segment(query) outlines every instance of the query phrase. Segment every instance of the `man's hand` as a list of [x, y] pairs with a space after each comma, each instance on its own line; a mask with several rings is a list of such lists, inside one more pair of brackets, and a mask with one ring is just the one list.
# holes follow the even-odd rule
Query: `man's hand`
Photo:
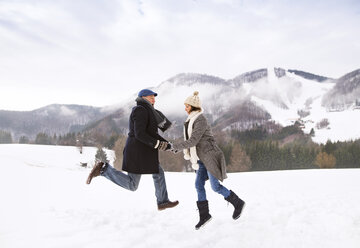
[[171, 146], [169, 142], [165, 141], [160, 141], [158, 148], [158, 150], [165, 151], [171, 148]]

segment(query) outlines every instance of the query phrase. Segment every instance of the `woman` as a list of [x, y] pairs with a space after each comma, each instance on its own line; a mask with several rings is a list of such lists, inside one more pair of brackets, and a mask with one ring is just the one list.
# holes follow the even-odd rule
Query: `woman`
[[196, 178], [195, 185], [198, 197], [197, 205], [199, 210], [200, 219], [195, 228], [197, 230], [211, 220], [206, 193], [204, 186], [207, 179], [209, 179], [212, 189], [223, 196], [225, 200], [229, 202], [234, 206], [233, 219], [235, 220], [239, 218], [245, 203], [233, 191], [229, 190], [220, 183], [226, 178], [226, 165], [224, 155], [220, 148], [217, 146], [213, 135], [201, 108], [201, 104], [197, 90], [192, 95], [185, 100], [185, 110], [188, 114], [188, 118], [184, 124], [184, 137], [185, 141], [176, 143], [173, 144], [173, 150], [176, 151], [184, 150], [184, 158], [191, 161], [193, 169], [196, 170]]

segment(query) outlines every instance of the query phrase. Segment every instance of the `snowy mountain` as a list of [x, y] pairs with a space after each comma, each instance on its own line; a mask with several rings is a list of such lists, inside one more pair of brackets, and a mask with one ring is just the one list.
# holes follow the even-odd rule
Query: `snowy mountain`
[[[341, 141], [360, 138], [360, 131], [356, 126], [360, 119], [360, 111], [354, 103], [358, 102], [360, 106], [360, 101], [355, 101], [360, 91], [359, 82], [359, 69], [338, 79], [333, 79], [297, 70], [289, 70], [274, 67], [247, 72], [228, 80], [213, 76], [193, 73], [185, 73], [179, 74], [163, 82], [156, 87], [150, 88], [158, 94], [155, 107], [160, 110], [173, 121], [173, 128], [167, 132], [168, 137], [176, 138], [182, 135], [182, 125], [187, 116], [184, 110], [184, 100], [194, 92], [198, 91], [207, 117], [214, 129], [224, 130], [229, 129], [245, 130], [251, 128], [255, 125], [268, 125], [272, 123], [284, 126], [292, 125], [296, 121], [300, 122], [305, 133], [310, 133], [313, 128], [315, 133], [313, 138], [315, 142], [324, 143], [329, 139], [333, 141]], [[340, 112], [332, 112], [324, 102], [331, 94], [331, 100], [343, 99], [347, 97], [353, 102], [353, 107], [342, 108]], [[117, 106], [122, 107], [124, 119], [122, 123], [122, 130], [127, 130], [127, 119], [132, 107], [135, 103], [136, 93]]]
[[57, 133], [57, 135], [72, 132], [76, 132], [80, 131], [89, 123], [107, 116], [111, 112], [105, 111], [101, 108], [88, 106], [78, 105], [53, 104], [31, 111], [10, 111], [0, 110], [0, 130], [4, 130], [12, 133], [14, 141], [18, 141], [20, 136], [26, 136], [33, 139], [37, 133], [42, 132], [52, 135]]
[[217, 85], [222, 84], [226, 84], [226, 80], [217, 77], [203, 74], [189, 73], [181, 73], [169, 79], [165, 82], [164, 83], [168, 82], [174, 84], [178, 86], [183, 85], [190, 86], [194, 84], [203, 84], [201, 83]]
[[[287, 70], [280, 68], [268, 68], [245, 73], [229, 80], [225, 80], [196, 74], [182, 74], [164, 82], [152, 89], [159, 93], [157, 100], [156, 107], [160, 109], [165, 113], [183, 120], [187, 117], [183, 105], [184, 99], [195, 91], [199, 91], [205, 111], [213, 125], [222, 129], [234, 128], [242, 130], [250, 128], [255, 124], [263, 124], [272, 121], [283, 126], [291, 125], [296, 121], [300, 122], [305, 133], [310, 133], [312, 128], [315, 132], [314, 141], [323, 143], [329, 139], [334, 141], [360, 138], [360, 130], [355, 128], [360, 118], [360, 110], [356, 107], [344, 108], [338, 113], [331, 112], [327, 106], [323, 104], [324, 98], [333, 92], [337, 92], [333, 99], [341, 99], [350, 95], [353, 105], [357, 102], [360, 106], [360, 100], [355, 102], [360, 91], [359, 82], [359, 69], [336, 80], [302, 71], [294, 70]], [[327, 119], [328, 125], [320, 124]]]
[[229, 80], [229, 81], [233, 87], [235, 87], [239, 86], [244, 83], [249, 83], [254, 82], [267, 77], [268, 73], [267, 69], [258, 69], [260, 70], [250, 71], [252, 72], [247, 72], [238, 76], [233, 79]]
[[108, 138], [112, 135], [117, 134], [124, 134], [127, 132], [128, 120], [128, 116], [124, 116], [124, 111], [121, 109], [117, 110], [101, 119], [94, 122], [89, 123], [83, 127], [82, 132], [86, 132], [89, 136], [94, 137], [100, 138], [99, 135], [102, 135], [104, 139]]
[[[300, 122], [305, 133], [310, 133], [313, 128], [315, 132], [314, 141], [323, 143], [330, 139], [334, 141], [341, 141], [360, 138], [360, 129], [356, 128], [360, 118], [360, 69], [347, 74], [337, 80], [299, 70], [276, 68], [264, 68], [244, 73], [227, 80], [215, 76], [193, 73], [181, 73], [159, 84], [151, 89], [158, 93], [155, 107], [160, 110], [173, 121], [173, 128], [167, 132], [168, 137], [176, 138], [182, 135], [182, 125], [187, 116], [183, 104], [184, 100], [195, 91], [199, 91], [205, 113], [214, 129], [223, 130], [230, 129], [245, 130], [251, 128], [255, 125], [267, 125], [271, 123], [284, 126], [292, 125], [296, 121]], [[89, 132], [101, 132], [105, 135], [114, 132], [126, 133], [128, 126], [128, 117], [137, 95], [136, 92], [116, 105], [102, 108], [95, 108], [87, 106], [69, 105], [52, 105], [36, 110], [27, 112], [5, 111], [0, 111], [0, 130], [10, 131], [16, 139], [22, 135], [33, 137], [39, 132], [46, 132], [50, 134], [85, 130]]]
[[353, 107], [360, 108], [360, 69], [359, 69], [345, 75], [339, 79], [335, 80], [336, 85], [324, 96], [322, 104], [330, 110], [328, 111], [339, 111], [347, 109]]
[[293, 73], [302, 77], [306, 79], [312, 80], [320, 82], [328, 81], [333, 79], [326, 77], [302, 71], [289, 69], [288, 72]]

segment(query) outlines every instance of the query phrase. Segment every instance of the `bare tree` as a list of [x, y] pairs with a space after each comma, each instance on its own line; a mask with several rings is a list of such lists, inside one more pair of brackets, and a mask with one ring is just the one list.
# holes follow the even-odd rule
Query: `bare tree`
[[122, 135], [121, 134], [115, 143], [114, 149], [115, 155], [114, 167], [118, 170], [122, 170], [123, 152], [126, 142], [126, 137]]
[[230, 164], [227, 168], [228, 171], [231, 172], [236, 172], [249, 171], [251, 168], [251, 162], [250, 158], [242, 148], [240, 144], [239, 143], [235, 143], [232, 149], [231, 155], [230, 158]]

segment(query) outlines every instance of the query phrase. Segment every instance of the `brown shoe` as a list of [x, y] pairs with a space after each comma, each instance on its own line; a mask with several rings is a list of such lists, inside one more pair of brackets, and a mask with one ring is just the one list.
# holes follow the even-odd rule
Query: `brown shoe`
[[158, 209], [159, 211], [164, 210], [168, 208], [172, 208], [178, 205], [179, 203], [178, 201], [174, 201], [174, 202], [169, 201], [164, 203], [158, 204]]
[[104, 163], [102, 162], [98, 162], [93, 168], [90, 173], [87, 179], [86, 183], [89, 184], [91, 183], [92, 178], [96, 177], [100, 175], [102, 168], [103, 170]]

